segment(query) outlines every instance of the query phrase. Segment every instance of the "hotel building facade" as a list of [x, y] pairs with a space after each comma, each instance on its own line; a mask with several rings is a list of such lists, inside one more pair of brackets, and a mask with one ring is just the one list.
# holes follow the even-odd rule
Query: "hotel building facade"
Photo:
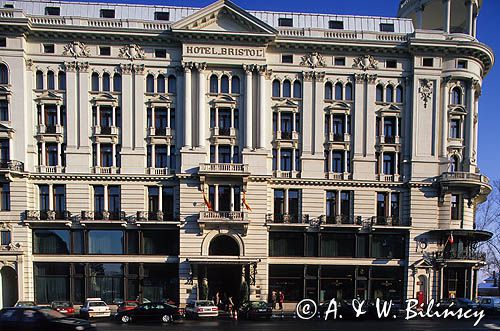
[[218, 291], [242, 299], [267, 300], [272, 290], [282, 290], [289, 305], [306, 297], [322, 302], [331, 298], [438, 299], [453, 296], [475, 298], [478, 272], [485, 258], [477, 250], [477, 243], [490, 239], [491, 233], [475, 230], [474, 211], [492, 190], [477, 164], [478, 103], [483, 79], [494, 63], [493, 51], [476, 39], [476, 21], [482, 0], [401, 0], [397, 18], [259, 11], [247, 11], [228, 1], [220, 0], [204, 8], [19, 0], [0, 0], [0, 210], [2, 307], [21, 299], [44, 304], [56, 299], [82, 303], [86, 297], [100, 297], [110, 303], [139, 298], [153, 300], [172, 299], [182, 306], [192, 299], [211, 297]]

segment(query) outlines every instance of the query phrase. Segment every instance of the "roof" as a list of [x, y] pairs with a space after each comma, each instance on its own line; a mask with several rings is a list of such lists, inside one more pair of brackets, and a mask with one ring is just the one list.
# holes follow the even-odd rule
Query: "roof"
[[[122, 19], [150, 21], [154, 21], [155, 12], [169, 11], [170, 23], [179, 21], [197, 12], [202, 8], [192, 7], [167, 6], [136, 4], [122, 4], [99, 2], [77, 2], [50, 0], [0, 0], [1, 8], [6, 4], [13, 4], [15, 8], [23, 10], [27, 15], [36, 16], [44, 16], [46, 7], [60, 7], [60, 16], [66, 16], [92, 18], [100, 18], [100, 9], [115, 9], [115, 19]], [[293, 28], [305, 28], [328, 29], [330, 21], [343, 21], [344, 30], [353, 31], [361, 31], [380, 32], [380, 23], [394, 24], [394, 33], [413, 33], [414, 29], [411, 19], [387, 17], [344, 15], [309, 13], [262, 11], [247, 10], [247, 12], [272, 27], [287, 29], [278, 25], [279, 18], [291, 18], [293, 22]], [[231, 4], [228, 0], [213, 1], [215, 3], [220, 2]]]

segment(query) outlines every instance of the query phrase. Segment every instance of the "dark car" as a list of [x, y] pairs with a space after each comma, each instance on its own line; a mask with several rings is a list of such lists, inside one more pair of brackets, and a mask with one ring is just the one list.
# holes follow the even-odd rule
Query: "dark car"
[[459, 309], [459, 308], [463, 308], [463, 310], [472, 309], [472, 310], [476, 310], [480, 309], [478, 303], [466, 298], [452, 298], [448, 299], [444, 299], [438, 302], [439, 306], [437, 305], [435, 306], [435, 310], [439, 312], [443, 312], [446, 308], [449, 311], [455, 311]]
[[148, 302], [140, 305], [133, 309], [119, 312], [115, 316], [115, 318], [123, 323], [136, 322], [136, 321], [147, 322], [157, 322], [170, 323], [180, 319], [181, 317], [179, 311], [177, 307], [166, 303], [162, 303]]
[[121, 303], [120, 304], [117, 309], [117, 312], [121, 312], [129, 310], [132, 310], [139, 306], [139, 304], [137, 301], [129, 300], [128, 300]]
[[0, 331], [10, 331], [14, 330], [19, 331], [50, 331], [81, 330], [92, 331], [96, 330], [95, 326], [87, 321], [68, 317], [52, 309], [36, 307], [21, 307], [17, 308], [5, 308], [0, 311]]
[[264, 301], [249, 301], [242, 304], [242, 305], [238, 310], [238, 317], [246, 319], [270, 319], [272, 316], [272, 308]]
[[[367, 304], [367, 310], [369, 318], [378, 319], [390, 319], [394, 320], [394, 316], [398, 317], [400, 313], [401, 305], [398, 301], [391, 301], [379, 299], [379, 310], [377, 307], [377, 300], [370, 300]], [[385, 311], [384, 307], [389, 307], [390, 304], [390, 309], [385, 317]], [[379, 315], [379, 311], [380, 309], [380, 317]]]
[[[342, 319], [350, 319], [356, 317], [356, 312], [353, 307], [352, 300], [336, 300], [337, 304], [337, 319], [340, 319], [340, 316], [342, 316]], [[320, 305], [318, 309], [319, 314], [321, 319], [325, 319], [326, 313], [328, 309], [330, 304], [330, 299]], [[334, 319], [335, 314], [332, 311], [328, 316], [328, 320]], [[367, 309], [366, 302], [362, 309], [365, 310]], [[365, 317], [363, 314], [360, 318]], [[331, 309], [334, 309], [333, 305]]]
[[53, 301], [50, 306], [51, 309], [58, 311], [58, 312], [67, 316], [71, 317], [75, 315], [75, 310], [72, 303], [67, 301]]

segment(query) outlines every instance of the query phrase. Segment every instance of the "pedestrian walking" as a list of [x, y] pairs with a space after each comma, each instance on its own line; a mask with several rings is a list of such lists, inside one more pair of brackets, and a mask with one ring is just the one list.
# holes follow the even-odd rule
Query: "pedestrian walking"
[[228, 307], [229, 313], [231, 318], [234, 318], [234, 311], [235, 307], [234, 302], [232, 296], [229, 296], [228, 301]]
[[272, 309], [276, 309], [277, 299], [277, 294], [276, 290], [273, 290], [271, 295], [271, 299]]
[[278, 295], [279, 299], [278, 297], [279, 303], [279, 309], [282, 310], [283, 310], [284, 297], [284, 293], [283, 291], [279, 291]]

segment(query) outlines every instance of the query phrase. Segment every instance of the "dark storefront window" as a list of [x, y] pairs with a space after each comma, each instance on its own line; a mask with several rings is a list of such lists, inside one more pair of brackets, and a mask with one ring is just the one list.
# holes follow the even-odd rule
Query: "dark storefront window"
[[391, 259], [404, 257], [405, 244], [405, 240], [404, 236], [399, 235], [381, 234], [379, 235], [373, 235], [372, 238], [372, 254], [371, 254], [373, 258], [387, 258]]
[[89, 291], [89, 295], [92, 297], [98, 297], [100, 298], [109, 304], [124, 301], [124, 281], [123, 277], [124, 273], [124, 265], [119, 263], [91, 263], [89, 266], [89, 272], [90, 272], [88, 281]]
[[178, 280], [177, 267], [173, 265], [161, 264], [144, 264], [143, 294], [144, 298], [155, 302], [171, 299], [175, 299], [178, 295]]
[[301, 301], [304, 297], [303, 293], [304, 291], [304, 265], [269, 265], [269, 291], [283, 291], [285, 299], [285, 302]]
[[355, 249], [355, 234], [345, 234], [321, 233], [321, 257], [354, 257]]
[[88, 233], [88, 254], [124, 254], [124, 231], [118, 230], [89, 230]]
[[56, 300], [70, 300], [69, 293], [70, 295], [70, 269], [69, 271], [70, 264], [64, 263], [36, 263], [34, 268], [35, 282], [35, 295], [37, 303], [49, 303]]
[[304, 256], [304, 234], [301, 232], [294, 233], [292, 232], [288, 233], [278, 232], [269, 232], [270, 256]]
[[321, 266], [320, 295], [319, 302], [325, 302], [335, 298], [338, 302], [341, 300], [353, 299], [354, 295], [355, 267], [351, 266]]
[[33, 231], [33, 242], [34, 240], [33, 252], [36, 254], [70, 254], [71, 249], [70, 236], [70, 230], [47, 230], [37, 229]]
[[154, 255], [178, 255], [179, 249], [179, 232], [174, 230], [175, 231], [161, 230], [146, 230], [142, 232], [143, 254]]

